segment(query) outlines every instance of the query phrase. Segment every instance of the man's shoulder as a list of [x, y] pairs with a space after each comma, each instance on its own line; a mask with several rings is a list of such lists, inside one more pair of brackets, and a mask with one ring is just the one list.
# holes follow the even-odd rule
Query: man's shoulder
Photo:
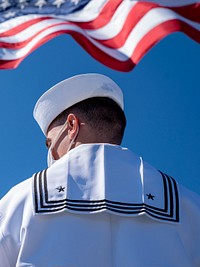
[[22, 208], [25, 204], [25, 202], [31, 198], [32, 198], [32, 177], [27, 179], [12, 187], [7, 193], [0, 201], [0, 210], [1, 214], [7, 213], [8, 209], [10, 212], [11, 210], [13, 211], [16, 209], [20, 209], [20, 207]]
[[29, 189], [31, 185], [31, 183], [32, 177], [29, 178], [13, 186], [6, 194], [2, 199], [2, 201], [5, 197], [9, 196], [13, 196], [17, 195], [21, 196], [21, 197], [25, 195]]

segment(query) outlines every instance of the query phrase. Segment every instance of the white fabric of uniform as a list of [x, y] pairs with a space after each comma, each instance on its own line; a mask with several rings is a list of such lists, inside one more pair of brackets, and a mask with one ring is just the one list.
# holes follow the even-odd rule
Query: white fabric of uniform
[[200, 262], [200, 197], [182, 186], [177, 184], [174, 179], [158, 171], [129, 150], [118, 146], [107, 144], [83, 144], [72, 150], [50, 167], [12, 188], [0, 202], [0, 267], [20, 267], [24, 266], [45, 267], [157, 267], [200, 267]]

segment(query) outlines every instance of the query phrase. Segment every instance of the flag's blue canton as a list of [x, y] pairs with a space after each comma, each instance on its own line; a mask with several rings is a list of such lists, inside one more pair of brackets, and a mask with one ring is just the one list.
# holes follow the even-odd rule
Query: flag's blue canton
[[83, 8], [90, 0], [0, 0], [0, 22], [2, 22], [11, 18], [23, 15], [32, 14], [56, 15], [65, 15], [79, 10]]

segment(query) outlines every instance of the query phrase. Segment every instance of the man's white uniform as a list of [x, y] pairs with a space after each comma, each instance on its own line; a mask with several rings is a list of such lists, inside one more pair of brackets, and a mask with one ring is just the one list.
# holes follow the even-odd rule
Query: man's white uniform
[[18, 266], [53, 267], [133, 267], [200, 267], [200, 261], [200, 204], [199, 197], [179, 185], [170, 177], [156, 170], [127, 149], [117, 146], [106, 144], [89, 144], [80, 146], [72, 150], [48, 169], [36, 174], [31, 178], [13, 188], [2, 200], [0, 206], [1, 217], [0, 226], [0, 267]]
[[46, 170], [36, 173], [32, 177], [16, 186], [0, 201], [0, 267], [26, 267], [30, 266], [39, 267], [200, 267], [200, 197], [180, 185], [171, 177], [155, 169], [129, 150], [120, 146], [108, 144], [83, 144], [70, 151]]

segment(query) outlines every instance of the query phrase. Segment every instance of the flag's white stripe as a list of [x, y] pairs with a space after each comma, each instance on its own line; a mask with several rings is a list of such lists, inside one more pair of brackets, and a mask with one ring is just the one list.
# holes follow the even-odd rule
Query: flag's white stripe
[[112, 49], [104, 46], [99, 43], [88, 36], [82, 29], [77, 26], [73, 25], [60, 25], [48, 29], [37, 36], [30, 42], [24, 47], [20, 49], [13, 49], [1, 48], [0, 51], [0, 58], [3, 60], [13, 60], [18, 59], [27, 55], [36, 44], [45, 37], [50, 34], [58, 31], [67, 30], [71, 30], [75, 32], [81, 33], [81, 35], [83, 35], [92, 43], [101, 50], [110, 55], [114, 58], [119, 60], [121, 61], [125, 61], [128, 59], [127, 56], [120, 53], [115, 49]]
[[52, 27], [53, 26], [57, 24], [62, 23], [62, 20], [54, 19], [49, 19], [47, 20], [38, 22], [33, 25], [32, 25], [20, 32], [14, 35], [7, 37], [2, 37], [0, 38], [0, 42], [15, 43], [21, 42], [25, 41], [31, 37], [32, 37], [40, 31], [45, 29], [50, 26]]
[[[109, 0], [91, 0], [84, 8], [79, 11], [69, 14], [68, 14], [64, 16], [60, 16], [64, 19], [72, 21], [81, 22], [87, 22], [93, 20], [97, 18], [100, 12], [107, 2], [109, 2]], [[124, 0], [126, 1], [128, 0]]]
[[46, 17], [48, 16], [46, 15], [23, 15], [25, 16], [16, 17], [6, 21], [2, 23], [0, 23], [0, 34], [1, 34], [25, 22], [27, 22], [33, 19], [41, 18]]
[[155, 8], [148, 12], [139, 22], [134, 28], [127, 39], [123, 47], [119, 48], [119, 51], [124, 54], [126, 54], [130, 58], [132, 54], [137, 45], [142, 38], [151, 30], [162, 23], [169, 21], [169, 20], [178, 19], [185, 22], [194, 28], [198, 30], [200, 30], [200, 24], [198, 23], [192, 22], [188, 20], [183, 17], [178, 15], [174, 12], [168, 9], [162, 8]]
[[121, 31], [129, 13], [130, 13], [131, 9], [136, 5], [136, 1], [131, 1], [133, 2], [128, 1], [124, 1], [118, 8], [112, 18], [108, 24], [103, 27], [96, 30], [87, 30], [87, 33], [94, 38], [96, 38], [99, 40], [105, 40], [110, 39], [116, 36]]

